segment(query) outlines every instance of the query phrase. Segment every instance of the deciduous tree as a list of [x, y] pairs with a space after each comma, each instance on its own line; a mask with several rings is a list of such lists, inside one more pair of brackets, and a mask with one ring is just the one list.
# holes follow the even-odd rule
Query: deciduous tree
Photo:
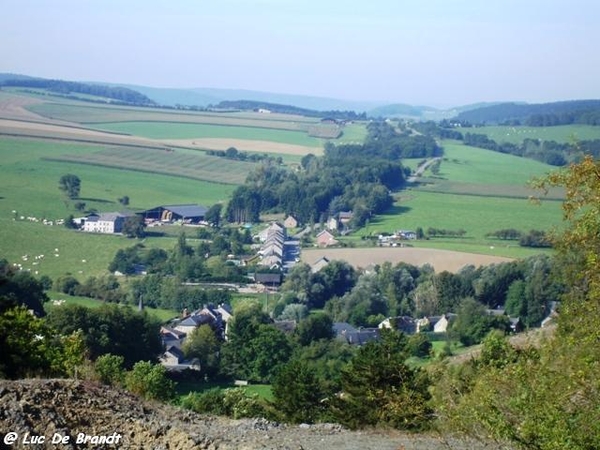
[[62, 176], [59, 180], [59, 189], [72, 200], [79, 197], [81, 186], [81, 182], [80, 178], [76, 175], [72, 174], [67, 174]]

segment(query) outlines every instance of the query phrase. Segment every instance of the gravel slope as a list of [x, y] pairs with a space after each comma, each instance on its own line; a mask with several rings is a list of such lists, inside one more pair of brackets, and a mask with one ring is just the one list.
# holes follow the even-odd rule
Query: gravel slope
[[[223, 418], [200, 415], [163, 404], [143, 402], [130, 393], [87, 382], [67, 380], [28, 380], [12, 381], [0, 380], [0, 448], [57, 449], [96, 448], [153, 449], [313, 449], [318, 450], [339, 449], [358, 450], [369, 449], [388, 450], [485, 449], [504, 448], [499, 446], [461, 440], [447, 440], [431, 435], [409, 435], [397, 432], [368, 431], [364, 432], [353, 432], [332, 424], [288, 426], [259, 419], [231, 420]], [[93, 436], [115, 436], [114, 432], [121, 436], [119, 444], [100, 446]], [[19, 435], [15, 444], [8, 446], [3, 441], [10, 431]], [[30, 443], [37, 436], [44, 436], [46, 443], [33, 445], [23, 442], [27, 432]], [[52, 444], [52, 438], [58, 436], [69, 439], [66, 444]], [[88, 444], [76, 444], [80, 432], [88, 436]]]

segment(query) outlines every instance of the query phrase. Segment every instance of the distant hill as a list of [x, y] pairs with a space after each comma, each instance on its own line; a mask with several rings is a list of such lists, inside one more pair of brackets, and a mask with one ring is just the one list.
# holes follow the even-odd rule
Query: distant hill
[[369, 110], [381, 104], [374, 102], [365, 102], [344, 100], [331, 98], [275, 93], [259, 91], [234, 89], [200, 88], [181, 89], [171, 88], [158, 88], [125, 84], [119, 84], [119, 86], [128, 87], [144, 94], [159, 104], [167, 106], [174, 106], [179, 105], [203, 107], [213, 106], [225, 101], [235, 101], [244, 100], [294, 106], [307, 109], [320, 111], [337, 110], [350, 110], [358, 113]]
[[515, 103], [502, 103], [460, 112], [454, 119], [467, 122], [473, 124], [519, 124], [533, 126], [547, 126], [578, 123], [582, 123], [594, 125], [600, 125], [600, 100], [576, 100], [537, 104]]
[[0, 84], [3, 83], [8, 80], [27, 80], [34, 79], [34, 77], [29, 76], [25, 75], [9, 73], [0, 73]]
[[438, 111], [434, 108], [425, 106], [415, 106], [407, 104], [389, 104], [371, 109], [368, 113], [370, 117], [386, 117], [390, 118], [411, 117], [421, 117], [425, 111]]

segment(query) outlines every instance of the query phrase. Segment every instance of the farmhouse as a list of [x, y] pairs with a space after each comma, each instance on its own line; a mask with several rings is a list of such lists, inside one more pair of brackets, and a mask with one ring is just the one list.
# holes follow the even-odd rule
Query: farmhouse
[[83, 231], [108, 234], [119, 233], [122, 231], [126, 218], [132, 216], [131, 214], [125, 214], [114, 212], [110, 213], [92, 214], [86, 218], [83, 225]]
[[170, 223], [175, 222], [191, 223], [195, 224], [203, 221], [207, 211], [206, 207], [195, 204], [183, 204], [179, 205], [162, 205], [145, 211], [141, 213], [146, 221], [166, 222]]

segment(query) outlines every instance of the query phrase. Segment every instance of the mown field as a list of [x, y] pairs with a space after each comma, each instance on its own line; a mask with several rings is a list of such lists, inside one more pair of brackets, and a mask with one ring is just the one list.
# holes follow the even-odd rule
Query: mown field
[[183, 139], [206, 138], [223, 138], [253, 140], [261, 140], [313, 147], [321, 147], [323, 143], [320, 139], [308, 136], [307, 132], [264, 128], [259, 128], [240, 126], [197, 124], [165, 122], [149, 122], [142, 122], [96, 123], [94, 127], [102, 130], [120, 133], [124, 133], [154, 139]]
[[168, 175], [196, 180], [235, 185], [243, 184], [248, 173], [256, 167], [256, 163], [246, 162], [211, 156], [203, 152], [183, 149], [165, 150], [113, 147], [91, 153], [79, 154], [66, 154], [54, 157], [45, 157], [54, 161], [76, 163], [94, 166], [98, 166], [157, 174]]
[[461, 132], [466, 133], [485, 134], [491, 139], [499, 143], [506, 142], [517, 144], [522, 143], [524, 139], [537, 139], [550, 141], [550, 140], [562, 143], [572, 143], [577, 140], [589, 140], [600, 139], [600, 127], [588, 125], [560, 125], [562, 126], [544, 127], [516, 126], [494, 126], [470, 128], [461, 129]]

